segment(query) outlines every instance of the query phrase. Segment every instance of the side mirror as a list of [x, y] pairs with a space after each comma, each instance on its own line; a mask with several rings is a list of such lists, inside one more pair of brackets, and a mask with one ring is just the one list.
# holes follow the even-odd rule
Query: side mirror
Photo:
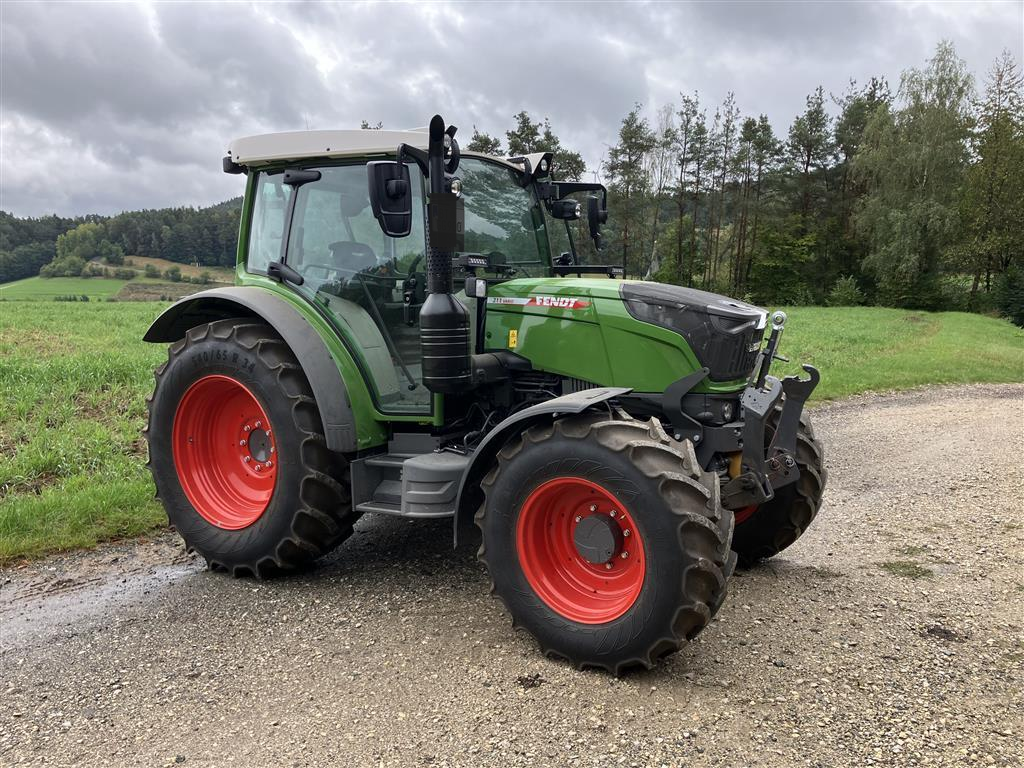
[[607, 208], [601, 206], [601, 202], [596, 195], [589, 195], [587, 201], [588, 223], [590, 235], [594, 240], [596, 245], [600, 248], [601, 238], [600, 230], [602, 224], [607, 223], [608, 213]]
[[377, 219], [384, 234], [389, 237], [404, 237], [410, 234], [412, 223], [412, 189], [409, 168], [404, 164], [391, 161], [372, 161], [367, 163], [369, 198], [373, 214]]

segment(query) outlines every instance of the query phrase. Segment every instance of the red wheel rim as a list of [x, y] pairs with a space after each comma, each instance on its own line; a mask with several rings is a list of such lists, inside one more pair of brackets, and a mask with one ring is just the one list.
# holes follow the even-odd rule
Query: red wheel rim
[[759, 506], [760, 505], [750, 505], [734, 511], [735, 524], [738, 525], [742, 523], [752, 516]]
[[[625, 614], [635, 602], [641, 591], [645, 575], [645, 553], [641, 535], [629, 510], [602, 487], [583, 478], [565, 477], [548, 481], [537, 487], [528, 497], [521, 508], [517, 524], [517, 545], [519, 561], [526, 579], [534, 591], [549, 608], [567, 619], [584, 624], [607, 623]], [[606, 563], [591, 563], [577, 551], [574, 539], [575, 527], [585, 518], [592, 515], [604, 515], [614, 522], [621, 534], [620, 544]]]
[[277, 473], [277, 456], [270, 422], [263, 408], [249, 389], [229, 376], [209, 375], [191, 385], [177, 407], [172, 430], [172, 450], [179, 481], [190, 503], [203, 518], [220, 529], [237, 530], [253, 524], [266, 510], [274, 491]]

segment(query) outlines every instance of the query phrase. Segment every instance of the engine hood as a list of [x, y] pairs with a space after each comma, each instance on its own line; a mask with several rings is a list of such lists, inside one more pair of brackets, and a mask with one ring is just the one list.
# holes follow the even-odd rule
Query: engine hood
[[635, 319], [673, 330], [684, 337], [702, 365], [707, 368], [711, 381], [725, 381], [749, 376], [754, 367], [767, 323], [767, 313], [764, 309], [720, 295], [688, 288], [648, 282], [624, 282], [621, 286], [621, 296], [627, 310]]
[[638, 302], [662, 307], [669, 310], [687, 310], [745, 322], [754, 321], [755, 329], [764, 329], [768, 314], [766, 310], [747, 303], [721, 295], [691, 288], [644, 281], [623, 281], [620, 290], [623, 301], [627, 303]]

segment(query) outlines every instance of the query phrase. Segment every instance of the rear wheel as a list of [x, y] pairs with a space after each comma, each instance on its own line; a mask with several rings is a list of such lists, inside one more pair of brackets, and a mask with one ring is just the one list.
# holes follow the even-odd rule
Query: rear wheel
[[307, 379], [290, 349], [268, 325], [247, 319], [231, 319], [195, 327], [170, 348], [168, 361], [156, 371], [156, 388], [148, 403], [149, 420], [145, 433], [149, 445], [150, 467], [171, 525], [182, 535], [189, 550], [199, 552], [212, 568], [262, 577], [297, 568], [332, 549], [350, 534], [356, 515], [352, 512], [344, 457], [327, 450], [321, 419]]
[[500, 450], [495, 466], [482, 482], [486, 500], [475, 518], [483, 533], [480, 554], [492, 577], [492, 592], [506, 604], [515, 625], [529, 630], [547, 655], [565, 658], [579, 667], [600, 667], [617, 674], [632, 666], [648, 667], [698, 634], [708, 624], [726, 596], [726, 582], [735, 562], [729, 548], [733, 515], [720, 506], [717, 475], [701, 471], [691, 445], [670, 440], [659, 423], [585, 414], [531, 427]]
[[[781, 488], [772, 499], [767, 502], [735, 511], [736, 526], [732, 546], [738, 557], [739, 566], [746, 568], [761, 560], [772, 557], [791, 545], [805, 532], [818, 513], [827, 476], [824, 466], [824, 447], [816, 440], [809, 416], [802, 414], [797, 439], [796, 461], [800, 476], [796, 482]], [[773, 434], [780, 409], [777, 410], [769, 427], [769, 433]]]

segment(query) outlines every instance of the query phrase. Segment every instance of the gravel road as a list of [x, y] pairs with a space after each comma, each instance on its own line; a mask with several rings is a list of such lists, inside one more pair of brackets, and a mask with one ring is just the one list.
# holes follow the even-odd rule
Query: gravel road
[[0, 571], [0, 764], [7, 766], [107, 765], [264, 766], [917, 766], [1020, 766], [1024, 756], [1024, 386], [985, 386], [925, 390], [899, 395], [865, 396], [814, 409], [815, 426], [827, 442], [830, 476], [825, 506], [812, 531], [776, 560], [735, 578], [720, 615], [696, 642], [652, 670], [619, 679], [545, 660], [527, 635], [513, 632], [500, 604], [489, 597], [473, 541], [453, 553], [448, 525], [364, 518], [356, 536], [316, 571], [266, 584], [204, 572], [170, 535]]

